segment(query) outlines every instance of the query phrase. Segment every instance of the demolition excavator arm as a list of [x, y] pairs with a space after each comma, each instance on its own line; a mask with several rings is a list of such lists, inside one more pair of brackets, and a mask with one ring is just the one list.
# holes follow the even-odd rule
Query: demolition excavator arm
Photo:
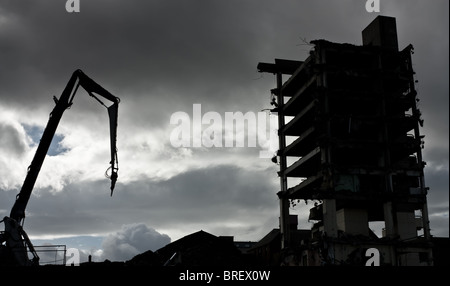
[[[111, 197], [118, 177], [117, 147], [116, 149], [117, 126], [119, 98], [113, 95], [98, 84], [86, 75], [80, 70], [76, 70], [72, 75], [68, 83], [62, 93], [59, 99], [53, 97], [56, 104], [50, 115], [49, 119], [34, 157], [28, 169], [27, 174], [21, 189], [11, 210], [10, 216], [3, 219], [5, 226], [5, 231], [0, 234], [0, 246], [6, 240], [6, 247], [3, 252], [7, 251], [11, 252], [16, 264], [22, 265], [37, 264], [38, 258], [32, 245], [22, 227], [25, 216], [25, 210], [29, 200], [37, 178], [61, 118], [65, 110], [71, 107], [75, 94], [80, 86], [84, 88], [90, 96], [94, 97], [100, 103], [107, 108], [109, 116], [110, 126], [110, 145], [111, 151], [110, 166], [107, 171], [107, 176], [111, 181]], [[113, 103], [108, 107], [97, 97], [100, 96]], [[26, 247], [28, 247], [35, 258], [28, 260]]]

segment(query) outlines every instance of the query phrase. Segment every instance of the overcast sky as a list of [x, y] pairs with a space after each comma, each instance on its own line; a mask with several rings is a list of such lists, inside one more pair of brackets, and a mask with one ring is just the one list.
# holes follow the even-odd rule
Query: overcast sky
[[[66, 111], [58, 128], [55, 143], [43, 166], [28, 206], [24, 228], [32, 239], [40, 243], [57, 241], [49, 239], [65, 237], [69, 247], [78, 247], [100, 259], [124, 260], [148, 249], [155, 250], [188, 234], [201, 230], [217, 235], [232, 235], [237, 240], [258, 240], [279, 224], [277, 166], [268, 159], [259, 158], [260, 147], [244, 148], [176, 148], [171, 145], [170, 136], [176, 126], [169, 123], [174, 112], [182, 111], [192, 116], [193, 104], [201, 104], [202, 112], [257, 112], [270, 106], [270, 89], [276, 87], [273, 75], [257, 73], [257, 62], [273, 62], [275, 58], [305, 60], [312, 46], [304, 44], [316, 38], [361, 45], [361, 31], [379, 14], [396, 17], [400, 50], [411, 43], [415, 48], [413, 59], [424, 126], [420, 132], [425, 135], [426, 186], [430, 187], [428, 201], [432, 232], [436, 236], [448, 236], [449, 190], [449, 109], [449, 2], [445, 0], [411, 0], [381, 1], [381, 13], [366, 13], [364, 0], [329, 1], [247, 0], [227, 0], [157, 1], [81, 0], [80, 13], [66, 13], [65, 1], [49, 0], [36, 1], [26, 0], [16, 1], [0, 0], [0, 217], [8, 215], [21, 186], [53, 105], [52, 95], [59, 97], [74, 70], [79, 68], [114, 95], [120, 97], [118, 138], [119, 178], [113, 197], [109, 197], [109, 181], [103, 176], [109, 161], [109, 127], [106, 109], [80, 89], [75, 98], [72, 108]], [[290, 210], [299, 216], [300, 228], [310, 228], [307, 217], [309, 207], [303, 203]]]

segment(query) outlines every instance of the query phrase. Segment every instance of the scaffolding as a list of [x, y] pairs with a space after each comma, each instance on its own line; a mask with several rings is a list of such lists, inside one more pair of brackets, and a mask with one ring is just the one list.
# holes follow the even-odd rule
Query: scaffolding
[[41, 265], [60, 265], [65, 266], [66, 264], [66, 258], [67, 250], [66, 245], [41, 245], [39, 246], [34, 246], [35, 251], [38, 253], [40, 258], [39, 263]]

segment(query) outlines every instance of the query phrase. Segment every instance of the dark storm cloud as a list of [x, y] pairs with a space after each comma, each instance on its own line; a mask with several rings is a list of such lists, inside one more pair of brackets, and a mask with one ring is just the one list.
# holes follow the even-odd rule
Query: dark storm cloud
[[[250, 61], [246, 55], [254, 52], [254, 44], [245, 49], [245, 43], [252, 42], [255, 33], [247, 28], [249, 19], [243, 13], [234, 13], [234, 9], [245, 8], [234, 5], [222, 5], [221, 2], [202, 1], [196, 5], [186, 1], [159, 1], [129, 2], [125, 5], [120, 1], [91, 1], [85, 4], [83, 13], [72, 15], [59, 11], [60, 7], [51, 1], [37, 4], [32, 1], [21, 1], [14, 4], [12, 15], [7, 15], [6, 25], [12, 25], [11, 29], [3, 31], [7, 42], [4, 49], [11, 53], [6, 70], [14, 71], [28, 66], [45, 75], [48, 81], [65, 80], [64, 73], [71, 72], [71, 67], [84, 67], [93, 73], [97, 73], [115, 83], [118, 89], [136, 91], [141, 93], [152, 87], [169, 85], [180, 90], [186, 90], [190, 86], [199, 84], [200, 79], [214, 70], [214, 76], [219, 80], [228, 81], [239, 78], [236, 74], [236, 67]], [[211, 80], [211, 76], [207, 76], [204, 82]], [[21, 55], [19, 60], [15, 55]]]
[[[226, 224], [235, 221], [244, 224], [248, 223], [252, 227], [259, 222], [253, 220], [260, 218], [262, 222], [277, 209], [275, 190], [276, 186], [271, 177], [273, 170], [268, 170], [259, 172], [249, 171], [232, 166], [218, 166], [213, 168], [189, 171], [164, 181], [154, 182], [148, 180], [131, 183], [126, 185], [118, 184], [114, 196], [109, 198], [108, 181], [98, 181], [94, 183], [76, 183], [66, 186], [64, 191], [52, 195], [48, 194], [48, 190], [41, 190], [37, 192], [37, 196], [32, 196], [28, 206], [27, 229], [30, 235], [38, 236], [56, 232], [60, 235], [68, 235], [76, 233], [87, 234], [91, 233], [104, 234], [113, 231], [115, 227], [137, 221], [141, 221], [157, 229], [172, 229], [182, 225], [190, 227], [195, 231], [202, 226], [215, 225], [215, 229], [222, 229], [229, 232]], [[2, 202], [13, 202], [14, 192], [2, 192]], [[2, 207], [7, 208], [6, 204]]]
[[[265, 2], [259, 1], [130, 1], [125, 4], [121, 1], [90, 1], [83, 4], [83, 11], [76, 15], [67, 13], [54, 0], [37, 4], [33, 1], [15, 1], [5, 6], [6, 22], [3, 31], [5, 58], [2, 71], [2, 85], [5, 91], [1, 96], [2, 100], [13, 100], [7, 92], [13, 92], [15, 102], [29, 98], [49, 98], [51, 94], [59, 95], [73, 70], [79, 67], [115, 94], [126, 99], [124, 103], [134, 109], [145, 104], [149, 109], [148, 116], [155, 122], [167, 122], [167, 111], [174, 112], [194, 102], [208, 102], [217, 109], [245, 106], [258, 109], [254, 104], [256, 71], [256, 62], [284, 56], [298, 58], [300, 53], [306, 54], [298, 44], [300, 35], [311, 40], [310, 28], [319, 25], [325, 27], [320, 18], [339, 21], [343, 14], [339, 13], [331, 18], [329, 10], [341, 6], [324, 2], [314, 5], [290, 1]], [[330, 25], [320, 36], [331, 36], [336, 26]], [[350, 6], [351, 10], [359, 9], [355, 6]], [[313, 13], [304, 13], [312, 8]]]
[[[432, 235], [439, 236], [449, 236], [449, 230], [448, 226], [449, 220], [449, 173], [448, 169], [442, 168], [444, 169], [436, 169], [432, 171], [425, 171], [425, 179], [426, 185], [430, 188], [428, 192], [428, 205], [430, 221], [430, 226], [432, 231]], [[447, 165], [448, 167], [448, 160]]]

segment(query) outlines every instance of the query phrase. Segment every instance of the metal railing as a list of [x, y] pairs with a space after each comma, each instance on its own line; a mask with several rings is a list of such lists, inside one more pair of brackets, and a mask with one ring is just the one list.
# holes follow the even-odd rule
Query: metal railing
[[39, 256], [39, 265], [66, 265], [66, 252], [67, 250], [66, 245], [41, 245], [39, 246], [34, 246], [36, 252]]

